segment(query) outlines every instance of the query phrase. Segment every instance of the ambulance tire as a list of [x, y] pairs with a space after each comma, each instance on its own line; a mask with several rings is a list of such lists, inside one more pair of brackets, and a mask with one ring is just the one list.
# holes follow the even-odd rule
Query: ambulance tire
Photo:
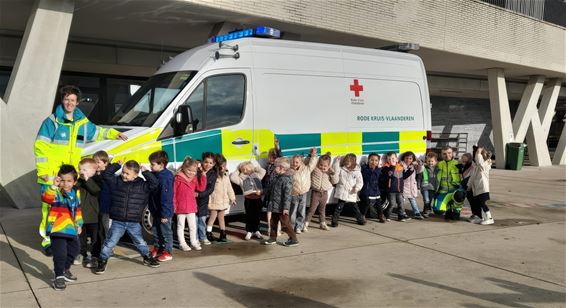
[[141, 223], [142, 229], [142, 234], [144, 239], [148, 244], [153, 243], [152, 226], [153, 224], [151, 212], [149, 210], [148, 206], [146, 206], [143, 212], [142, 217]]

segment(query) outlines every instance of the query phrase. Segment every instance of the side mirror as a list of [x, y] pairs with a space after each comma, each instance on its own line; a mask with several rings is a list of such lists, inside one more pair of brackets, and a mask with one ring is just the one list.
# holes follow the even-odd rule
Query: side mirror
[[174, 136], [180, 136], [186, 133], [192, 133], [194, 129], [192, 113], [190, 106], [186, 105], [180, 105], [176, 111], [172, 120], [172, 126], [174, 130]]

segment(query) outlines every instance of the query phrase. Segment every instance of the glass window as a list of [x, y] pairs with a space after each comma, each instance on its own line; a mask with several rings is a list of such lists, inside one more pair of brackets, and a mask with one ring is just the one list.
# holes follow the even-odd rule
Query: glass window
[[201, 131], [204, 124], [204, 83], [201, 83], [197, 88], [183, 104], [183, 105], [187, 105], [191, 107], [195, 131]]
[[195, 74], [194, 70], [178, 72], [165, 73], [151, 77], [131, 98], [117, 113], [112, 120], [110, 124], [129, 126], [151, 126], [185, 86]]
[[208, 78], [206, 89], [206, 128], [209, 129], [228, 126], [239, 123], [243, 114], [245, 90], [245, 80], [244, 75], [221, 75]]

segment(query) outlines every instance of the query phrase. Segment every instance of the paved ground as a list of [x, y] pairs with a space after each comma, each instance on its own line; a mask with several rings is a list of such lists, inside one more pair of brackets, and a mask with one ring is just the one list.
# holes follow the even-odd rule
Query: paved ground
[[528, 167], [519, 172], [496, 170], [492, 172], [492, 210], [497, 224], [490, 226], [473, 225], [464, 221], [447, 223], [440, 219], [382, 224], [371, 222], [365, 226], [357, 226], [346, 216], [339, 228], [327, 232], [316, 229], [300, 236], [301, 245], [292, 249], [278, 245], [266, 247], [255, 241], [245, 242], [235, 236], [241, 234], [242, 223], [230, 224], [231, 243], [208, 246], [199, 252], [174, 252], [174, 261], [155, 269], [144, 267], [135, 252], [126, 246], [117, 248], [118, 258], [111, 259], [106, 274], [98, 276], [81, 267], [72, 267], [80, 281], [69, 285], [65, 292], [56, 292], [50, 286], [52, 262], [38, 251], [39, 239], [36, 233], [40, 210], [20, 210], [0, 208], [0, 307], [25, 306], [29, 307], [82, 306], [235, 306], [258, 307], [302, 306], [313, 307], [346, 306], [439, 306], [492, 307], [502, 306], [525, 307], [566, 307], [566, 167], [541, 168]]

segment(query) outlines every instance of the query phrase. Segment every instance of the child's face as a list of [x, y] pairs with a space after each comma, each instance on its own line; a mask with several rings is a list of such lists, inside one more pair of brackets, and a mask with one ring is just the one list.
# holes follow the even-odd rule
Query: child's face
[[387, 160], [390, 165], [392, 165], [392, 166], [397, 164], [398, 160], [396, 155], [392, 155], [388, 157], [387, 156]]
[[292, 159], [291, 166], [292, 168], [296, 170], [298, 170], [302, 163], [303, 163], [301, 158], [299, 157], [295, 157]]
[[250, 165], [246, 165], [241, 168], [241, 173], [245, 174], [246, 175], [251, 175], [253, 172], [253, 170], [251, 166]]
[[355, 168], [355, 166], [356, 162], [354, 158], [348, 158], [346, 161], [345, 165], [344, 165], [347, 169], [351, 169], [350, 170]]
[[103, 160], [96, 158], [94, 158], [95, 162], [97, 166], [97, 171], [101, 172], [105, 170], [108, 164], [108, 163], [103, 161]]
[[226, 163], [222, 163], [220, 167], [220, 172], [226, 172], [227, 170], [227, 165]]
[[368, 166], [373, 169], [378, 167], [379, 163], [379, 158], [377, 156], [373, 155], [368, 158]]
[[159, 172], [165, 169], [165, 165], [161, 163], [153, 162], [152, 161], [150, 167], [152, 172]]
[[122, 171], [121, 176], [123, 181], [125, 182], [129, 182], [134, 180], [138, 177], [138, 173], [131, 169], [125, 166], [124, 165]]
[[78, 104], [78, 99], [76, 95], [74, 94], [69, 94], [64, 97], [62, 103], [63, 108], [65, 111], [65, 113], [70, 114], [74, 113], [75, 110]]
[[405, 164], [409, 165], [413, 163], [413, 156], [411, 155], [406, 155], [403, 159], [403, 160], [405, 163]]
[[61, 176], [60, 174], [61, 181], [60, 179], [59, 187], [62, 191], [66, 192], [70, 192], [76, 184], [76, 180], [75, 180], [73, 175], [71, 174], [62, 174]]
[[268, 162], [269, 164], [273, 164], [275, 161], [277, 157], [276, 156], [274, 153], [269, 153], [268, 158]]
[[329, 161], [325, 160], [320, 160], [317, 166], [323, 173], [328, 172], [330, 165]]
[[275, 168], [275, 172], [278, 174], [284, 174], [286, 171], [286, 169], [280, 165], [277, 165]]
[[449, 161], [453, 159], [453, 153], [452, 149], [446, 149], [448, 150], [443, 150], [441, 154], [444, 161]]
[[428, 158], [427, 157], [426, 162], [429, 167], [435, 167], [437, 164], [437, 160], [434, 158]]
[[196, 175], [197, 171], [197, 165], [193, 165], [183, 169], [183, 172], [188, 179], [189, 181], [193, 179]]
[[86, 163], [84, 164], [80, 164], [79, 167], [79, 174], [83, 179], [86, 178], [90, 178], [95, 175], [97, 170], [97, 166], [90, 163]]
[[204, 172], [208, 172], [214, 165], [214, 161], [210, 158], [206, 158], [202, 161], [201, 165], [204, 171]]
[[460, 157], [460, 163], [464, 165], [466, 165], [469, 161], [469, 160], [467, 156], [464, 156]]

